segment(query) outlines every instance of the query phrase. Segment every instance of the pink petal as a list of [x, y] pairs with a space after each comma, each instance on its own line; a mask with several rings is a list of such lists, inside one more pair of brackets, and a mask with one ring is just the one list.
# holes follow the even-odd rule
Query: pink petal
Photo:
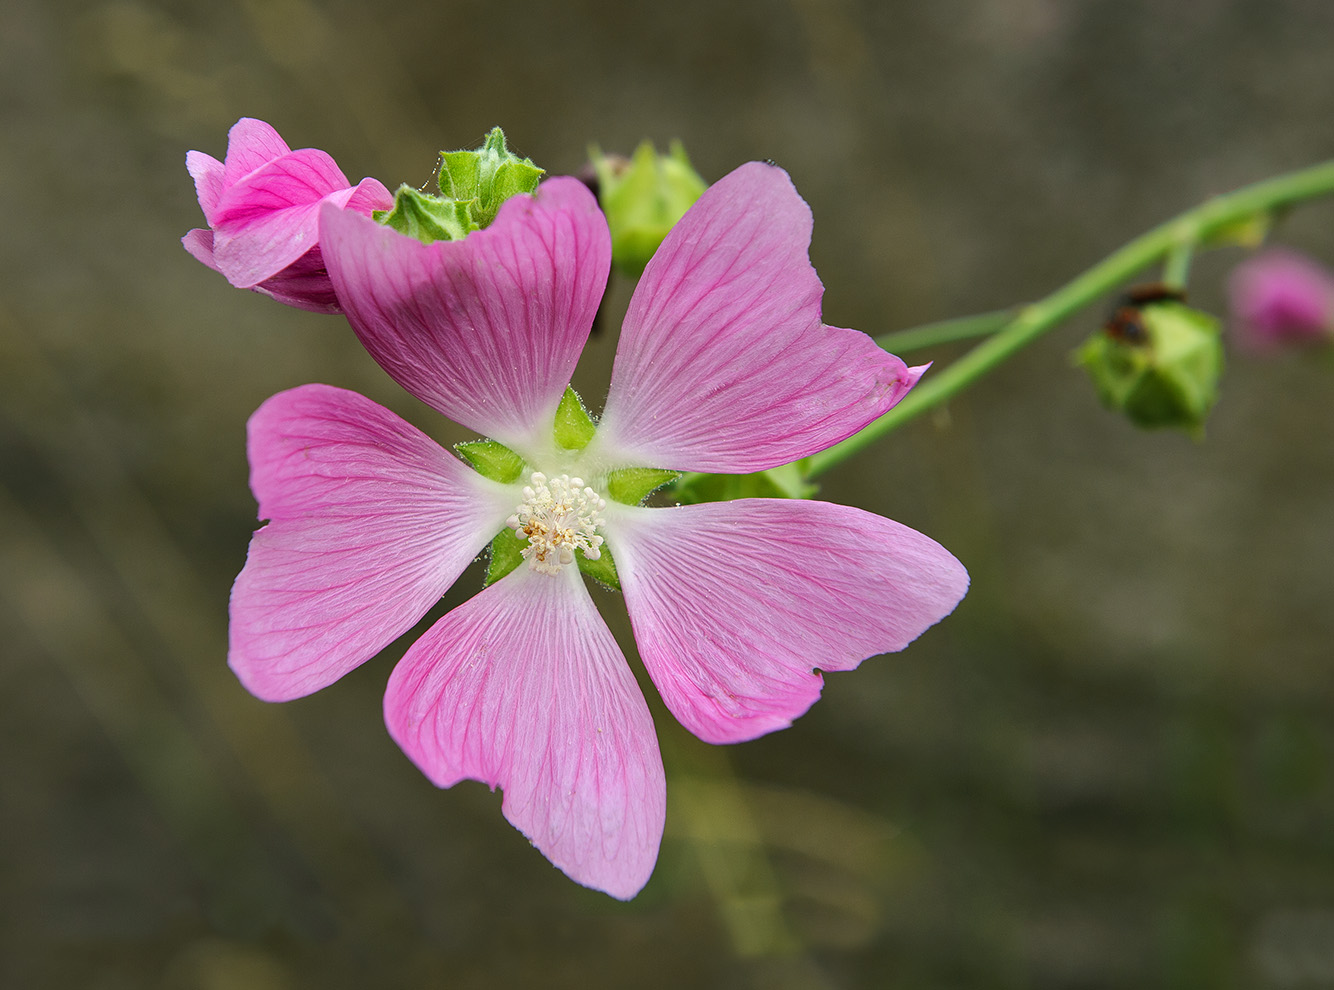
[[807, 257], [812, 227], [811, 212], [781, 168], [757, 162], [744, 165], [712, 186], [674, 227], [651, 260], [633, 296], [620, 339], [599, 437], [613, 459], [679, 470], [750, 472], [781, 465], [825, 448], [851, 435], [892, 407], [915, 382], [922, 369], [909, 369], [860, 332], [824, 326], [821, 319], [822, 286]]
[[338, 314], [342, 311], [323, 261], [320, 249], [317, 245], [278, 273], [253, 287], [255, 291], [263, 293], [287, 305], [317, 313]]
[[223, 164], [206, 154], [196, 151], [189, 151], [186, 159], [187, 169], [194, 182], [199, 204], [207, 222], [212, 225], [218, 202], [225, 188]]
[[848, 670], [872, 655], [899, 650], [954, 609], [968, 587], [963, 565], [934, 541], [898, 523], [855, 508], [819, 502], [756, 499], [659, 509], [621, 509], [609, 523], [609, 537], [640, 654], [667, 706], [684, 726], [708, 743], [744, 741], [788, 725], [818, 698], [823, 683], [817, 670]]
[[439, 620], [405, 655], [391, 676], [384, 702], [389, 732], [415, 764], [437, 785], [446, 788], [466, 778], [503, 788], [505, 817], [557, 866], [577, 882], [627, 900], [644, 887], [656, 861], [665, 818], [665, 779], [653, 726], [645, 701], [620, 651], [573, 567], [554, 578], [522, 567]]
[[610, 235], [593, 195], [577, 179], [555, 178], [541, 184], [535, 196], [517, 196], [506, 202], [492, 225], [457, 242], [423, 243], [364, 218], [326, 207], [321, 215], [321, 248], [344, 311], [371, 356], [403, 387], [453, 420], [497, 440], [524, 449], [549, 445], [546, 432], [589, 332], [610, 268]]
[[213, 232], [207, 229], [197, 228], [189, 231], [182, 239], [182, 243], [185, 248], [194, 258], [215, 271], [219, 270], [213, 256]]
[[356, 212], [364, 216], [369, 216], [376, 210], [388, 210], [393, 208], [394, 198], [388, 189], [377, 179], [366, 177], [361, 180], [356, 187], [352, 188], [346, 201], [339, 203], [337, 196], [331, 197], [331, 201], [338, 203], [342, 208]]
[[377, 653], [420, 619], [502, 526], [513, 502], [498, 484], [489, 483], [405, 421], [358, 394], [322, 385], [308, 385], [273, 396], [251, 417], [248, 428], [252, 487], [267, 525], [254, 533], [247, 561], [232, 591], [229, 663], [247, 688], [263, 700], [278, 701], [302, 696], [326, 686]]
[[226, 156], [224, 186], [231, 186], [256, 169], [290, 152], [290, 148], [273, 127], [265, 122], [254, 118], [240, 118], [229, 131]]
[[250, 287], [276, 274], [314, 247], [318, 241], [319, 205], [325, 197], [343, 190], [350, 197], [353, 190], [330, 156], [313, 148], [287, 154], [258, 168], [224, 191], [211, 221], [215, 231], [214, 254], [220, 270], [235, 287]]

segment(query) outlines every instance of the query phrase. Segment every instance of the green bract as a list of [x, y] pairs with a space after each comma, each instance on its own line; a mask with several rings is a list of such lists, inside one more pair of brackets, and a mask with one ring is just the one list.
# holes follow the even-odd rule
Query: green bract
[[1205, 419], [1217, 398], [1223, 358], [1218, 319], [1174, 301], [1155, 302], [1140, 308], [1125, 307], [1119, 311], [1107, 328], [1087, 341], [1077, 353], [1076, 360], [1085, 367], [1105, 405], [1122, 411], [1140, 427], [1176, 427], [1199, 435]]
[[503, 202], [513, 195], [533, 193], [545, 172], [526, 158], [519, 158], [507, 149], [503, 132], [496, 126], [479, 149], [468, 151], [442, 152], [438, 180], [440, 195], [427, 194], [404, 184], [396, 192], [393, 210], [374, 212], [375, 220], [425, 243], [441, 240], [460, 240], [469, 233], [487, 227], [495, 218]]
[[613, 264], [626, 275], [639, 276], [667, 233], [706, 189], [706, 182], [694, 171], [680, 141], [673, 141], [668, 155], [659, 154], [650, 141], [639, 144], [631, 159], [605, 155], [596, 147], [590, 149], [590, 158], [599, 181], [599, 200], [608, 221], [612, 237]]

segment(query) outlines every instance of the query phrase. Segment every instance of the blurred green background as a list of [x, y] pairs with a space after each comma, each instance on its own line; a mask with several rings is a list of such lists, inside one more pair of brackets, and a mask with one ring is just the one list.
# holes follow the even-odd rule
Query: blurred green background
[[[307, 315], [235, 289], [185, 255], [177, 239], [202, 221], [183, 162], [188, 148], [223, 156], [227, 128], [242, 114], [271, 121], [293, 146], [328, 149], [350, 177], [425, 183], [437, 149], [470, 146], [500, 123], [515, 148], [556, 173], [580, 168], [588, 141], [613, 151], [679, 136], [709, 181], [748, 159], [772, 158], [789, 170], [816, 215], [813, 257], [826, 286], [825, 320], [877, 333], [1038, 297], [1141, 230], [1214, 193], [1334, 154], [1334, 6], [1319, 0], [1060, 0], [487, 3], [473, 0], [370, 4], [349, 0], [7, 0], [0, 12], [0, 261], [5, 272], [0, 312], [0, 985], [17, 988], [708, 987], [1304, 988], [1334, 986], [1334, 503], [1334, 393], [1329, 362], [1233, 357], [1206, 441], [1139, 432], [1100, 408], [1069, 353], [1103, 318], [1088, 313], [961, 398], [825, 478], [824, 496], [895, 517], [936, 537], [970, 566], [974, 588], [956, 614], [904, 653], [828, 678], [824, 699], [789, 731], [724, 751], [693, 742], [652, 698], [669, 775], [669, 824], [657, 873], [638, 900], [624, 905], [570, 883], [501, 820], [498, 797], [475, 783], [437, 792], [396, 749], [382, 728], [380, 697], [397, 648], [315, 697], [276, 707], [251, 699], [225, 668], [226, 599], [255, 523], [243, 447], [245, 417], [274, 391], [313, 380], [359, 389], [449, 442], [458, 433], [401, 393], [363, 353], [341, 318]], [[1334, 204], [1314, 204], [1282, 225], [1278, 239], [1334, 261]], [[629, 289], [618, 282], [578, 383], [596, 405]], [[1191, 299], [1217, 311], [1235, 249], [1197, 261]], [[615, 630], [629, 644], [622, 607], [606, 600]], [[445, 605], [473, 593], [470, 573]]]

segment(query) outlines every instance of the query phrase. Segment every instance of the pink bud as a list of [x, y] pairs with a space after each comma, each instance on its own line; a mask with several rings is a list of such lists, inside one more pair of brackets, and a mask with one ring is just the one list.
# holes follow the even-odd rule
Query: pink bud
[[1301, 254], [1283, 248], [1273, 248], [1254, 256], [1236, 267], [1228, 281], [1234, 330], [1240, 345], [1253, 351], [1273, 350], [1285, 346], [1317, 344], [1328, 341], [1334, 333], [1334, 277], [1321, 265]]

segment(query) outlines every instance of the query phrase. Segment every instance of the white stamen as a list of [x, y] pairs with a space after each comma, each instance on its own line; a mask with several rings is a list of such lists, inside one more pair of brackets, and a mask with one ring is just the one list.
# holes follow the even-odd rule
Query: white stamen
[[582, 552], [587, 559], [596, 560], [601, 556], [600, 548], [605, 540], [595, 532], [601, 525], [606, 502], [580, 478], [563, 475], [550, 479], [542, 472], [534, 472], [522, 492], [524, 500], [507, 521], [507, 525], [529, 541], [521, 552], [532, 570], [551, 575], [559, 574], [561, 567], [574, 563], [576, 550]]

